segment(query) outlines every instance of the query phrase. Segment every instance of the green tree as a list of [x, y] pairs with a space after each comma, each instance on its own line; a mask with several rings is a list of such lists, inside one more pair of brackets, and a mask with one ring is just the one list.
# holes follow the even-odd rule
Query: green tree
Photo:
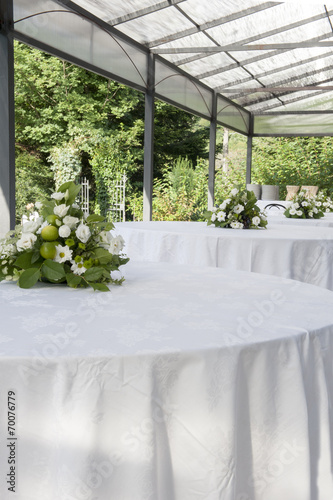
[[25, 210], [26, 205], [44, 198], [46, 193], [48, 193], [54, 187], [53, 177], [53, 173], [49, 168], [45, 170], [42, 160], [36, 155], [17, 148], [16, 151], [16, 222], [20, 224], [21, 217]]
[[[92, 186], [91, 193], [98, 211], [104, 212], [110, 202], [112, 183], [114, 176], [126, 171], [128, 179], [127, 193], [142, 191], [143, 177], [144, 103], [144, 95], [137, 91], [92, 73], [15, 41], [15, 83], [17, 156], [23, 150], [38, 158], [42, 171], [53, 169], [56, 182], [71, 174], [80, 176], [80, 164], [82, 173], [89, 179]], [[155, 121], [154, 176], [160, 179], [166, 164], [180, 156], [188, 156], [192, 161], [207, 155], [208, 127], [199, 126], [199, 119], [165, 103], [156, 100]]]
[[328, 193], [332, 193], [333, 189], [333, 139], [329, 137], [295, 137], [291, 138], [258, 138], [254, 140], [253, 157], [253, 181], [260, 184], [271, 184], [280, 186], [280, 196], [283, 200], [286, 194], [286, 185], [316, 185], [321, 189], [325, 189]]

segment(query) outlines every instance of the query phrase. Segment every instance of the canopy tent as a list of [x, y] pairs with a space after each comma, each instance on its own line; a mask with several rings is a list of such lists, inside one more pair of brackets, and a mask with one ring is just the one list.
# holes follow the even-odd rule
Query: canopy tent
[[14, 220], [14, 145], [13, 49], [11, 44], [14, 38], [100, 74], [140, 90], [146, 94], [145, 136], [144, 219], [151, 219], [154, 98], [156, 97], [211, 121], [209, 197], [209, 205], [213, 204], [216, 130], [218, 124], [248, 136], [248, 182], [250, 178], [252, 136], [333, 135], [333, 86], [331, 82], [333, 65], [333, 2], [323, 3], [316, 1], [265, 2], [257, 0], [140, 0], [36, 0], [0, 0], [0, 115], [2, 136], [0, 144], [2, 197], [9, 210], [0, 216]]

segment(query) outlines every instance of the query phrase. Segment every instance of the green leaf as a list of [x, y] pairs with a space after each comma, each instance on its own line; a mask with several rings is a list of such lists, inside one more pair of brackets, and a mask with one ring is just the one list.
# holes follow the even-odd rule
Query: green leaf
[[115, 226], [114, 225], [111, 221], [110, 221], [106, 222], [106, 223], [102, 225], [102, 230], [106, 231], [110, 231], [110, 230], [114, 229]]
[[101, 248], [97, 248], [94, 252], [94, 258], [98, 259], [101, 265], [105, 265], [112, 261], [113, 257], [111, 253], [107, 250], [103, 248], [99, 247]]
[[104, 221], [105, 217], [96, 214], [92, 214], [87, 217], [86, 222], [90, 223], [91, 222], [100, 222]]
[[81, 189], [81, 185], [79, 184], [75, 184], [74, 182], [70, 181], [63, 184], [59, 187], [58, 191], [65, 193], [68, 189], [68, 198], [65, 203], [69, 205], [73, 204], [77, 196]]
[[38, 261], [42, 262], [42, 261], [39, 250], [38, 250], [34, 252], [33, 253], [31, 259], [31, 264], [37, 263]]
[[42, 273], [43, 276], [49, 280], [58, 281], [64, 278], [65, 278], [65, 273], [63, 264], [58, 263], [53, 261], [49, 259], [46, 259], [41, 269]]
[[81, 276], [76, 275], [72, 273], [66, 273], [66, 278], [67, 284], [71, 287], [75, 288], [80, 284], [82, 280]]
[[125, 258], [119, 257], [119, 266], [124, 265], [130, 261], [130, 258], [128, 257]]
[[43, 206], [41, 213], [45, 220], [50, 214], [51, 216], [54, 212], [55, 202], [53, 201], [44, 201]]
[[40, 277], [40, 269], [38, 268], [29, 268], [31, 269], [26, 269], [21, 275], [18, 282], [19, 286], [26, 289], [30, 288], [35, 285]]
[[89, 282], [92, 281], [96, 281], [101, 278], [102, 275], [104, 271], [105, 270], [101, 267], [93, 267], [89, 269], [84, 273], [84, 275], [85, 279]]
[[95, 290], [101, 291], [104, 292], [109, 292], [110, 290], [108, 286], [102, 283], [100, 283], [88, 282], [91, 287]]
[[24, 252], [16, 259], [14, 265], [22, 269], [37, 268], [39, 268], [42, 261], [42, 257], [41, 259], [38, 251], [38, 255], [37, 259], [36, 261], [35, 255], [37, 252]]

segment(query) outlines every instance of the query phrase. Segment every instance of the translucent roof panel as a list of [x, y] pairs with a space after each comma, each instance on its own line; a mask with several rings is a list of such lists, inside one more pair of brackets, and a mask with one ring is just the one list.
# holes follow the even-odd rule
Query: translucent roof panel
[[[285, 99], [283, 109], [287, 111], [295, 111], [300, 112], [304, 110], [307, 111], [327, 111], [331, 112], [333, 109], [333, 92], [325, 91], [312, 92], [312, 94], [307, 96], [303, 99], [299, 99], [294, 97], [290, 97], [288, 101]], [[276, 109], [272, 108], [272, 111], [279, 111]]]
[[168, 64], [163, 63], [161, 60], [157, 59], [155, 63], [155, 75], [156, 81], [155, 85], [156, 93], [159, 97], [189, 110], [193, 110], [198, 114], [208, 119], [210, 119], [212, 111], [212, 103], [213, 93], [208, 89], [198, 82], [190, 79], [184, 74], [174, 71], [173, 67]]
[[255, 116], [254, 121], [254, 135], [270, 136], [271, 135], [302, 135], [306, 136], [313, 135], [322, 135], [333, 136], [333, 113], [329, 114], [307, 114], [301, 115], [289, 114], [287, 113], [282, 115], [267, 115]]
[[221, 96], [219, 96], [217, 102], [217, 121], [222, 124], [232, 129], [240, 131], [245, 134], [249, 134], [250, 123], [250, 119], [249, 114], [240, 108], [234, 105], [230, 101], [225, 99]]
[[[148, 67], [149, 53], [155, 58], [156, 76], [156, 93], [159, 97], [204, 117], [211, 117], [214, 92], [219, 94], [219, 103], [234, 101], [235, 120], [232, 127], [246, 133], [250, 113], [284, 112], [291, 109], [302, 112], [308, 109], [322, 113], [329, 110], [323, 86], [333, 87], [333, 1], [305, 0], [270, 1], [246, 0], [125, 0], [13, 0], [15, 17], [14, 36], [64, 57], [68, 54], [71, 59], [144, 91], [148, 85]], [[218, 117], [224, 116], [230, 126], [229, 112]], [[315, 115], [309, 114], [306, 119], [308, 124]], [[317, 130], [317, 121], [312, 129]], [[295, 114], [294, 126], [298, 119]]]
[[147, 60], [148, 54], [145, 50], [140, 51], [129, 43], [119, 38], [115, 34], [109, 33], [90, 21], [64, 7], [59, 8], [59, 4], [52, 0], [47, 0], [47, 10], [45, 10], [46, 0], [15, 0], [14, 9], [14, 19], [16, 32], [50, 47], [64, 54], [68, 54], [79, 61], [83, 61], [95, 68], [126, 81], [130, 81], [134, 84], [145, 89], [147, 80]]
[[135, 38], [143, 44], [148, 44], [161, 38], [166, 38], [177, 32], [185, 33], [193, 27], [193, 25], [176, 7], [170, 7], [169, 9], [165, 9], [150, 13], [145, 15], [118, 25], [118, 29], [129, 36], [133, 36], [135, 32]]

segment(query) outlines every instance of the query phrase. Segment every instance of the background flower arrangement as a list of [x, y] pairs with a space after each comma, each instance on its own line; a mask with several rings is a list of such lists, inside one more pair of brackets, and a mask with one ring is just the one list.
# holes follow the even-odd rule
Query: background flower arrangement
[[322, 191], [319, 191], [316, 200], [322, 202], [322, 211], [328, 213], [333, 212], [333, 203], [332, 199], [328, 196]]
[[0, 280], [17, 281], [21, 288], [30, 288], [39, 281], [47, 280], [52, 283], [64, 283], [73, 288], [91, 286], [94, 290], [109, 291], [107, 283], [120, 284], [124, 278], [116, 279], [112, 278], [111, 273], [119, 270], [119, 266], [126, 264], [129, 259], [121, 253], [124, 245], [123, 238], [119, 235], [114, 237], [110, 232], [114, 227], [112, 222], [105, 222], [104, 217], [97, 215], [89, 215], [85, 220], [80, 206], [74, 202], [82, 186], [70, 182], [66, 182], [59, 187], [57, 191], [51, 195], [51, 199], [43, 202], [37, 202], [28, 207], [33, 213], [32, 217], [8, 233], [4, 239], [0, 240]]
[[289, 207], [284, 211], [284, 215], [288, 218], [314, 219], [318, 219], [324, 216], [323, 206], [323, 202], [315, 196], [309, 196], [303, 189], [299, 193], [294, 196]]
[[242, 190], [235, 188], [230, 191], [229, 197], [224, 200], [218, 207], [214, 207], [212, 211], [205, 211], [204, 216], [207, 220], [207, 225], [213, 224], [217, 227], [239, 229], [252, 229], [265, 228], [267, 225], [267, 220], [265, 215], [256, 204], [257, 199], [252, 191]]

